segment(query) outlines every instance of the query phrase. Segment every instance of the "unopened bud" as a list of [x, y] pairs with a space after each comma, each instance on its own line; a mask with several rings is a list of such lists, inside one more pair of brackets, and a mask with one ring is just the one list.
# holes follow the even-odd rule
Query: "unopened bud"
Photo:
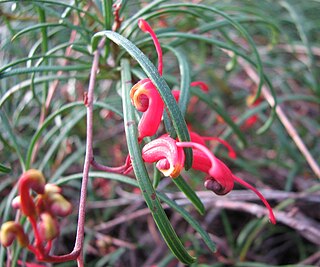
[[62, 189], [58, 186], [54, 184], [47, 183], [45, 186], [45, 191], [46, 195], [48, 192], [48, 194], [55, 193], [61, 193]]
[[50, 209], [53, 214], [59, 216], [64, 217], [68, 215], [72, 212], [72, 207], [71, 203], [64, 198], [61, 194], [55, 193], [56, 194], [52, 194], [49, 196], [49, 200], [51, 204]]
[[22, 197], [19, 196], [15, 197], [12, 201], [11, 206], [15, 209], [20, 209], [21, 205], [21, 198]]
[[42, 213], [40, 216], [40, 221], [38, 227], [39, 233], [42, 239], [46, 241], [48, 241], [52, 240], [58, 236], [59, 234], [59, 227], [57, 221], [48, 213]]
[[12, 221], [9, 221], [4, 223], [1, 227], [0, 234], [0, 241], [3, 246], [7, 247], [11, 245], [16, 238], [18, 242], [22, 247], [24, 247], [28, 246], [29, 242], [28, 236], [25, 233], [21, 225], [16, 222]]

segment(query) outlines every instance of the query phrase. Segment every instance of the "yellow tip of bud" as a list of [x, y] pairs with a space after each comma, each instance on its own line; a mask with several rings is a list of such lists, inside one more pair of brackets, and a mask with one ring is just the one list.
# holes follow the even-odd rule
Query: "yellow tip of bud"
[[38, 227], [39, 231], [40, 234], [43, 239], [47, 241], [53, 240], [55, 238], [59, 235], [59, 227], [57, 221], [48, 213], [42, 213], [40, 216], [40, 220], [41, 220]]

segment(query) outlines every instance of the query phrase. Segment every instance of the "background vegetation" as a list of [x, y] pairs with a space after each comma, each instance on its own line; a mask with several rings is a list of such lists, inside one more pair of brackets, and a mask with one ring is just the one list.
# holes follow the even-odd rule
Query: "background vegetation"
[[[316, 0], [259, 1], [123, 1], [114, 3], [110, 0], [43, 1], [0, 1], [0, 62], [0, 164], [0, 224], [15, 218], [16, 212], [10, 207], [19, 177], [24, 170], [34, 168], [41, 170], [49, 182], [62, 185], [64, 195], [74, 205], [74, 213], [60, 222], [62, 229], [59, 239], [55, 243], [55, 253], [60, 254], [72, 251], [76, 231], [77, 213], [86, 139], [86, 110], [83, 100], [88, 84], [93, 57], [92, 38], [95, 33], [113, 29], [138, 47], [156, 64], [156, 54], [150, 37], [138, 29], [137, 21], [141, 16], [150, 23], [156, 32], [164, 52], [164, 78], [171, 89], [179, 89], [198, 97], [198, 101], [180, 103], [187, 123], [204, 136], [220, 136], [229, 141], [237, 152], [238, 158], [230, 161], [224, 148], [212, 142], [211, 149], [226, 162], [235, 174], [259, 188], [274, 208], [278, 223], [274, 226], [261, 216], [265, 211], [254, 195], [240, 188], [223, 197], [204, 190], [202, 175], [194, 171], [184, 172], [183, 177], [205, 205], [206, 211], [202, 217], [170, 178], [162, 178], [156, 190], [179, 203], [178, 207], [164, 209], [173, 227], [190, 253], [198, 258], [192, 266], [320, 266], [320, 215], [319, 211], [320, 195], [319, 177], [320, 139], [319, 103], [320, 99], [319, 67], [320, 47], [320, 2]], [[86, 266], [181, 266], [165, 244], [139, 191], [133, 172], [126, 176], [96, 171], [91, 173], [88, 191], [84, 252]], [[128, 59], [133, 83], [145, 76], [142, 66], [127, 51], [108, 38], [100, 61], [95, 92], [94, 132], [93, 143], [95, 159], [107, 165], [116, 166], [124, 163], [128, 150], [124, 127], [121, 91], [121, 61]], [[215, 243], [217, 251], [212, 253], [192, 225], [182, 218], [179, 207], [183, 207], [189, 217], [197, 221]], [[37, 262], [32, 254], [15, 246], [11, 250], [21, 261]], [[208, 95], [188, 85], [195, 80], [204, 80], [209, 86]], [[8, 251], [1, 246], [0, 265], [5, 264]], [[247, 100], [256, 95], [261, 101], [257, 106]], [[151, 166], [147, 165], [151, 180], [156, 179]], [[75, 266], [74, 261], [53, 266]], [[257, 120], [249, 126], [247, 119], [253, 116]]]

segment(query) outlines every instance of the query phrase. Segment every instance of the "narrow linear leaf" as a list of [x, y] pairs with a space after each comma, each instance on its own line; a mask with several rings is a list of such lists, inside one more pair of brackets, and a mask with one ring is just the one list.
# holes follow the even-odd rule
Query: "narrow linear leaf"
[[[21, 90], [28, 88], [33, 81], [31, 80], [33, 79], [29, 79], [21, 82], [17, 84], [9, 89], [7, 89], [5, 94], [1, 97], [0, 102], [0, 109], [6, 101], [15, 93]], [[78, 79], [86, 79], [88, 75], [71, 75], [73, 76], [67, 75], [52, 75], [48, 76], [36, 78], [34, 81], [34, 84], [39, 84], [43, 83], [47, 81], [55, 80], [59, 80]]]
[[208, 234], [194, 218], [182, 207], [180, 206], [174, 201], [169, 198], [164, 194], [160, 192], [156, 193], [158, 194], [159, 198], [180, 214], [200, 235], [208, 247], [212, 252], [216, 252], [216, 246]]
[[[104, 172], [98, 171], [91, 171], [93, 172], [89, 172], [89, 177], [94, 178], [101, 178], [108, 179], [124, 183], [137, 187], [139, 187], [137, 181], [127, 176], [121, 174]], [[59, 185], [63, 185], [66, 184], [71, 181], [79, 179], [82, 179], [83, 174], [81, 173], [77, 173], [75, 174], [69, 175], [59, 179], [55, 181], [55, 184]]]
[[86, 110], [81, 110], [77, 113], [72, 115], [70, 113], [70, 117], [66, 121], [68, 122], [64, 124], [62, 129], [59, 135], [54, 141], [49, 148], [43, 158], [38, 168], [38, 169], [42, 171], [47, 164], [48, 162], [53, 156], [55, 152], [61, 145], [62, 141], [64, 140], [71, 130], [86, 114]]
[[129, 61], [126, 59], [122, 59], [121, 63], [121, 67], [123, 107], [125, 129], [128, 148], [136, 178], [146, 203], [149, 208], [159, 230], [172, 253], [182, 262], [186, 264], [190, 264], [194, 262], [195, 258], [189, 255], [171, 225], [164, 211], [150, 180], [142, 158], [141, 151], [137, 139], [137, 129], [134, 120], [133, 108], [130, 101], [129, 92], [131, 88], [131, 77], [129, 65]]
[[207, 94], [203, 93], [200, 89], [196, 88], [191, 88], [191, 92], [195, 95], [201, 100], [207, 104], [211, 109], [215, 110], [217, 114], [219, 114], [230, 127], [233, 131], [238, 137], [241, 142], [242, 142], [242, 146], [245, 146], [247, 142], [246, 143], [246, 139], [244, 135], [240, 129], [233, 121], [230, 117], [227, 112], [225, 112], [222, 108], [217, 105], [209, 98]]
[[191, 76], [189, 67], [188, 60], [184, 52], [183, 52], [179, 49], [174, 48], [170, 46], [166, 46], [163, 48], [166, 48], [172, 51], [178, 60], [180, 73], [181, 80], [180, 83], [180, 89], [179, 106], [182, 114], [185, 115], [189, 101], [190, 95], [190, 86], [191, 80], [190, 76]]
[[2, 124], [2, 126], [8, 134], [8, 136], [17, 154], [21, 167], [24, 172], [25, 169], [25, 162], [23, 158], [21, 153], [21, 149], [18, 144], [15, 134], [6, 115], [3, 111], [0, 110], [1, 126]]
[[172, 180], [175, 184], [180, 190], [180, 191], [184, 193], [201, 215], [203, 215], [205, 212], [205, 208], [202, 202], [191, 187], [186, 182], [181, 175], [176, 178], [172, 179]]
[[[36, 143], [39, 139], [41, 135], [43, 132], [54, 119], [57, 116], [63, 113], [71, 110], [77, 107], [80, 107], [85, 108], [84, 103], [81, 101], [77, 101], [79, 102], [75, 102], [67, 104], [61, 107], [49, 116], [46, 119], [43, 123], [41, 127], [36, 131], [31, 140], [28, 148], [26, 160], [26, 165], [28, 169], [30, 167], [32, 152]], [[107, 99], [106, 103], [102, 102], [95, 102], [94, 104], [94, 108], [98, 107], [113, 111], [113, 112], [122, 117], [123, 117], [123, 113], [111, 105], [112, 100], [108, 101]]]
[[0, 172], [2, 173], [6, 173], [6, 174], [11, 172], [11, 168], [7, 167], [4, 165], [0, 163]]
[[[64, 27], [68, 29], [71, 29], [76, 30], [80, 33], [83, 29], [83, 28], [74, 25], [70, 23], [65, 23], [61, 22], [55, 23], [49, 23], [43, 22], [45, 23], [38, 23], [38, 24], [27, 27], [15, 34], [11, 39], [12, 42], [23, 35], [32, 31], [40, 29], [42, 31], [44, 29], [56, 27]], [[88, 31], [89, 30], [85, 29], [84, 30]]]
[[22, 68], [18, 68], [0, 73], [0, 79], [16, 75], [32, 73], [39, 72], [49, 72], [68, 71], [77, 71], [86, 70], [90, 69], [90, 65], [76, 65], [72, 66], [44, 66], [36, 67]]

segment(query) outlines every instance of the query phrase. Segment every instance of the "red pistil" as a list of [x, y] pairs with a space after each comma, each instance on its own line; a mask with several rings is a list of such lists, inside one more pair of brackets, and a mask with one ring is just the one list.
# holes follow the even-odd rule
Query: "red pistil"
[[235, 159], [236, 157], [236, 153], [230, 144], [226, 141], [222, 139], [217, 137], [203, 136], [200, 135], [190, 130], [190, 126], [189, 129], [190, 140], [193, 142], [201, 144], [204, 146], [205, 146], [205, 141], [212, 141], [210, 140], [216, 141], [220, 143], [228, 149], [230, 158]]
[[148, 32], [152, 38], [158, 55], [158, 71], [161, 76], [162, 76], [163, 70], [163, 56], [161, 47], [158, 39], [155, 33], [151, 27], [144, 19], [140, 18], [138, 21], [138, 25], [140, 29], [144, 32]]
[[195, 87], [197, 86], [200, 87], [201, 90], [205, 92], [208, 92], [209, 91], [209, 87], [205, 82], [201, 81], [195, 81], [193, 82], [192, 83], [191, 81], [190, 86]]

